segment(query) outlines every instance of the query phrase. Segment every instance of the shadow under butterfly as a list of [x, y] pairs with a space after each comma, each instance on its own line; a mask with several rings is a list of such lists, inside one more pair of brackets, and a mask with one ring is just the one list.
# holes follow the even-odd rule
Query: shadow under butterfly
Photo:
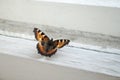
[[44, 56], [50, 57], [54, 54], [56, 53], [57, 49], [61, 48], [68, 44], [70, 41], [71, 40], [65, 39], [53, 40], [53, 37], [52, 39], [48, 39], [50, 38], [44, 34], [40, 29], [36, 28], [34, 28], [33, 32], [34, 32], [36, 40], [38, 41], [37, 46], [38, 53]]

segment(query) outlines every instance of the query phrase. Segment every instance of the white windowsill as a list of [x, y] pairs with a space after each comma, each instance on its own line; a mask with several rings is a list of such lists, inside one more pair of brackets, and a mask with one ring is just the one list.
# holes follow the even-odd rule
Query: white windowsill
[[[77, 80], [81, 79], [84, 80], [99, 80], [97, 79], [106, 80], [119, 80], [120, 78], [119, 73], [120, 75], [120, 68], [119, 70], [120, 62], [119, 58], [120, 56], [120, 50], [118, 49], [99, 46], [88, 45], [82, 44], [81, 40], [79, 44], [74, 42], [74, 38], [79, 40], [78, 36], [80, 37], [80, 41], [84, 36], [83, 40], [87, 40], [88, 43], [92, 36], [94, 44], [98, 39], [98, 38], [103, 40], [110, 44], [112, 43], [119, 42], [119, 38], [112, 37], [103, 35], [94, 34], [94, 35], [90, 33], [82, 32], [81, 33], [77, 31], [76, 34], [70, 33], [76, 31], [72, 30], [74, 31], [69, 30], [63, 29], [62, 30], [58, 28], [48, 26], [23, 23], [14, 21], [4, 20], [1, 19], [0, 24], [0, 52], [0, 75], [0, 79], [2, 78], [6, 80], [11, 80], [9, 79], [16, 80], [37, 80], [35, 79], [44, 80], [59, 80], [63, 79], [70, 80], [76, 79]], [[52, 35], [50, 36], [57, 40], [56, 36], [60, 38], [62, 37], [66, 38], [68, 36], [71, 41], [69, 45], [62, 48], [58, 50], [56, 54], [50, 58], [41, 57], [37, 52], [36, 46], [37, 42], [38, 41], [34, 41], [35, 39], [33, 35], [33, 28], [37, 26], [38, 27], [46, 33], [50, 34]], [[61, 34], [64, 35], [65, 36], [61, 36]], [[75, 37], [70, 35], [75, 35]], [[120, 45], [118, 43], [116, 46]], [[56, 29], [58, 30], [56, 33]], [[60, 30], [60, 34], [58, 34]], [[103, 43], [106, 44], [106, 42]], [[20, 38], [15, 38], [18, 37]], [[53, 76], [55, 77], [50, 77]]]
[[[87, 45], [71, 42], [70, 42], [69, 46], [65, 46], [64, 48], [58, 50], [56, 54], [50, 58], [41, 57], [41, 55], [37, 53], [37, 51], [36, 47], [37, 41], [26, 40], [18, 38], [9, 37], [3, 36], [0, 35], [0, 42], [2, 42], [0, 46], [1, 46], [1, 50], [0, 53], [2, 53], [15, 56], [27, 58], [39, 61], [55, 64], [69, 67], [73, 68], [86, 70], [99, 73], [102, 73], [115, 76], [119, 76], [120, 71], [119, 68], [119, 59], [115, 57], [120, 56], [120, 50], [111, 48], [104, 48], [97, 46]], [[112, 65], [108, 62], [113, 62], [111, 61], [115, 61], [115, 62], [111, 63], [116, 65]], [[106, 63], [107, 61], [108, 63]], [[8, 44], [10, 45], [7, 45]]]

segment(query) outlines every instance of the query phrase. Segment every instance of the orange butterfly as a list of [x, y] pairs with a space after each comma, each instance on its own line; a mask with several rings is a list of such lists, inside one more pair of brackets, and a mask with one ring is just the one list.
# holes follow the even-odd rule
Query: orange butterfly
[[70, 40], [66, 39], [54, 40], [53, 42], [53, 39], [49, 39], [49, 37], [45, 35], [42, 31], [37, 28], [34, 28], [33, 32], [34, 32], [36, 40], [39, 41], [37, 45], [37, 49], [39, 54], [50, 57], [54, 54], [55, 54], [58, 48], [61, 48], [70, 42]]

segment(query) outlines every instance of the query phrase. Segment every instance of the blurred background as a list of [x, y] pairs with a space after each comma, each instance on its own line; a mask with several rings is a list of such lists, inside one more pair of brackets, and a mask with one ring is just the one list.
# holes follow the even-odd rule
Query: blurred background
[[[0, 80], [57, 80], [111, 80], [120, 80], [120, 0], [0, 0]], [[39, 43], [35, 39], [33, 31], [33, 27], [37, 27], [43, 31], [47, 35], [51, 38], [56, 39], [70, 39], [71, 43], [58, 51], [55, 55], [50, 58], [46, 58], [41, 56], [42, 55], [37, 54], [36, 44]]]

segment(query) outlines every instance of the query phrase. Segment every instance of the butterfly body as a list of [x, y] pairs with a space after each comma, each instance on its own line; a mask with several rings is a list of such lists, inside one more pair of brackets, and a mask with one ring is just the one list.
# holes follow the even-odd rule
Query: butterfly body
[[57, 40], [49, 39], [49, 37], [48, 37], [40, 30], [38, 28], [34, 28], [33, 32], [34, 32], [36, 40], [40, 41], [37, 43], [37, 47], [38, 53], [44, 56], [46, 56], [50, 57], [54, 54], [55, 54], [58, 48], [61, 48], [70, 42], [71, 41], [67, 39], [63, 39]]
[[48, 47], [49, 50], [46, 50], [46, 47], [42, 46], [39, 42], [37, 45], [38, 54], [39, 53], [42, 55], [51, 57], [52, 55], [56, 53], [57, 49], [54, 48], [50, 48]]

